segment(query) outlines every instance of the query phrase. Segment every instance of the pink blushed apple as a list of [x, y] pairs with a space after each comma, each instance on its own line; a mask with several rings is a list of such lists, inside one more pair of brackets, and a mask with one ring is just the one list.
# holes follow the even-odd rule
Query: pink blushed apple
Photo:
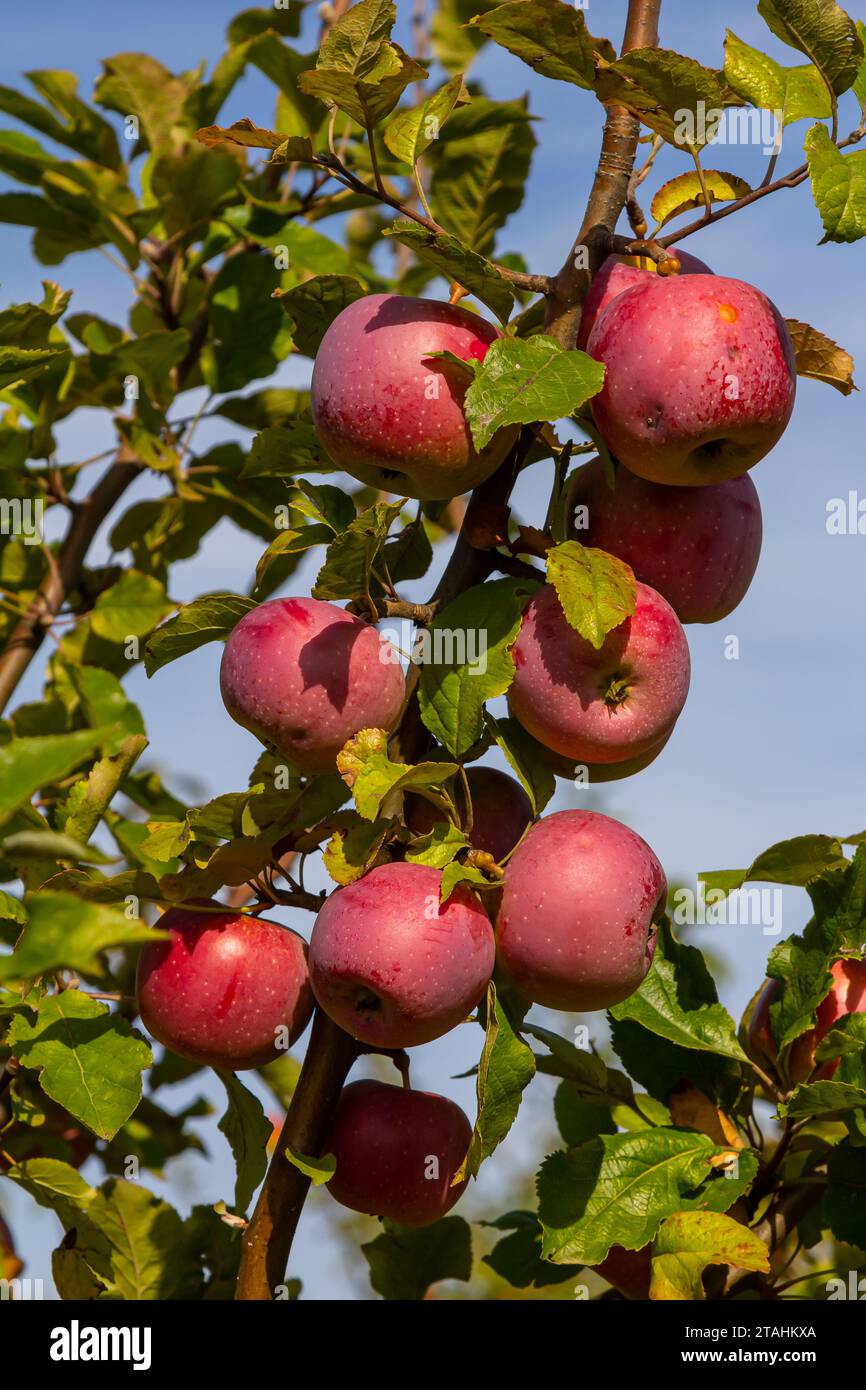
[[491, 323], [462, 308], [431, 300], [379, 294], [363, 297], [345, 308], [328, 328], [316, 357], [311, 386], [311, 407], [318, 436], [334, 464], [366, 484], [395, 494], [429, 500], [449, 499], [475, 487], [497, 468], [516, 437], [516, 429], [501, 430], [484, 450], [475, 450], [462, 406], [471, 377], [457, 365], [431, 355], [446, 351], [463, 360], [483, 361], [489, 347], [501, 334]]
[[574, 474], [568, 485], [566, 507], [573, 534], [581, 543], [612, 553], [630, 565], [637, 578], [654, 588], [670, 603], [681, 622], [715, 622], [729, 614], [742, 601], [754, 575], [761, 550], [762, 520], [758, 494], [749, 475], [701, 488], [666, 486], [641, 479], [624, 467], [617, 470], [614, 487], [609, 486], [601, 460], [593, 459]]
[[221, 660], [220, 683], [223, 702], [233, 719], [264, 742], [273, 745], [295, 768], [308, 775], [332, 770], [341, 747], [362, 728], [392, 729], [401, 711], [406, 683], [395, 652], [374, 628], [337, 606], [310, 598], [281, 598], [262, 603], [243, 617], [230, 634]]
[[336, 1158], [336, 1171], [327, 1186], [332, 1196], [345, 1207], [370, 1215], [386, 1217], [410, 1227], [422, 1227], [444, 1216], [458, 1200], [467, 1184], [450, 1184], [466, 1155], [473, 1128], [458, 1105], [443, 1096], [389, 1085], [371, 1080], [360, 1080], [343, 1088], [324, 1148]]
[[[623, 255], [611, 255], [603, 263], [591, 283], [583, 304], [576, 345], [580, 349], [585, 350], [593, 327], [598, 318], [612, 300], [631, 287], [657, 275], [656, 264], [649, 258], [627, 257]], [[676, 254], [681, 266], [679, 275], [702, 274], [713, 274], [709, 266], [695, 256], [677, 249]]]
[[280, 1056], [302, 1034], [313, 1012], [313, 999], [308, 977], [306, 944], [299, 935], [277, 923], [228, 911], [215, 913], [194, 907], [169, 909], [159, 920], [158, 927], [170, 933], [170, 940], [156, 940], [144, 946], [138, 959], [137, 996], [142, 1023], [152, 1036], [179, 1055], [204, 1064], [235, 1071], [262, 1066]]
[[527, 607], [514, 649], [515, 675], [507, 696], [511, 712], [529, 733], [552, 752], [586, 765], [631, 761], [656, 748], [667, 738], [686, 701], [690, 676], [689, 649], [682, 626], [667, 601], [646, 585], [637, 583], [635, 613], [609, 633], [598, 650], [569, 625], [553, 585], [543, 585]]
[[485, 991], [493, 969], [495, 949], [490, 920], [473, 892], [459, 885], [442, 906], [440, 901], [441, 872], [426, 866], [397, 862], [377, 867], [353, 883], [335, 891], [319, 910], [310, 941], [310, 976], [316, 1000], [333, 1021], [358, 1040], [379, 1048], [396, 1049], [419, 1045], [439, 1037], [467, 1018]]
[[767, 455], [784, 433], [794, 407], [796, 371], [792, 341], [781, 314], [764, 294], [740, 280], [697, 274], [670, 278], [652, 277], [613, 299], [595, 323], [586, 350], [606, 367], [604, 387], [591, 403], [596, 423], [614, 457], [638, 476], [657, 483], [700, 487], [740, 476]]
[[[787, 1069], [793, 1083], [800, 1084], [810, 1079], [814, 1081], [830, 1079], [838, 1068], [839, 1058], [832, 1058], [816, 1067], [815, 1054], [819, 1044], [839, 1019], [846, 1015], [866, 1012], [866, 960], [842, 957], [831, 965], [832, 984], [829, 991], [817, 1008], [815, 1026], [794, 1040], [788, 1055]], [[778, 993], [778, 981], [771, 979], [766, 983], [753, 1008], [748, 1027], [749, 1051], [755, 1061], [775, 1069], [778, 1053], [771, 1029], [769, 1010]]]
[[649, 845], [625, 825], [607, 816], [587, 811], [562, 811], [546, 817], [531, 829], [506, 867], [503, 892], [496, 925], [499, 962], [523, 994], [531, 1001], [554, 1009], [579, 1012], [609, 1008], [635, 992], [650, 968], [656, 937], [656, 921], [666, 902], [667, 886], [663, 869]]

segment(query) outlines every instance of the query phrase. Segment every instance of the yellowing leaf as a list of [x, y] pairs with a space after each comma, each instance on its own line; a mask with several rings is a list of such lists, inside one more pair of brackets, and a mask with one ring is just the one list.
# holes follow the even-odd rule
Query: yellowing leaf
[[[693, 170], [669, 180], [656, 192], [651, 205], [651, 212], [657, 223], [657, 231], [665, 224], [685, 211], [705, 206], [703, 193], [697, 171]], [[748, 183], [738, 176], [718, 170], [704, 170], [704, 181], [712, 203], [734, 201], [751, 191]]]
[[547, 555], [548, 578], [555, 588], [568, 623], [598, 650], [608, 633], [634, 613], [636, 598], [634, 574], [626, 563], [607, 552], [582, 545], [578, 541], [570, 540], [552, 548]]
[[746, 1227], [724, 1214], [682, 1210], [672, 1215], [662, 1222], [652, 1246], [650, 1298], [654, 1300], [688, 1301], [705, 1299], [701, 1275], [711, 1265], [730, 1265], [735, 1268], [764, 1273], [769, 1272], [769, 1252], [764, 1242]]
[[788, 319], [786, 322], [794, 345], [797, 374], [824, 382], [847, 396], [857, 389], [853, 380], [854, 360], [848, 352], [818, 330], [798, 320]]

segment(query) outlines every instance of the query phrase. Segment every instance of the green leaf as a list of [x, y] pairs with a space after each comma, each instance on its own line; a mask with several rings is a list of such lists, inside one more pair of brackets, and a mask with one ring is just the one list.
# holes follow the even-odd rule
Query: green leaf
[[614, 1245], [636, 1250], [653, 1240], [664, 1218], [682, 1211], [725, 1211], [748, 1189], [758, 1169], [757, 1155], [747, 1150], [737, 1155], [738, 1176], [726, 1179], [721, 1168], [734, 1155], [699, 1132], [673, 1128], [656, 1128], [628, 1134], [603, 1135], [567, 1152], [557, 1152], [546, 1159], [538, 1175], [539, 1217], [544, 1231], [543, 1256], [558, 1264], [599, 1264]]
[[607, 552], [584, 546], [579, 542], [571, 540], [554, 547], [547, 554], [548, 580], [554, 587], [569, 625], [594, 647], [600, 650], [607, 635], [635, 612], [636, 590], [633, 572], [627, 564]]
[[297, 351], [308, 357], [315, 358], [325, 333], [337, 316], [349, 305], [366, 294], [365, 286], [351, 275], [323, 274], [311, 278], [277, 296], [280, 304], [289, 315], [292, 325], [292, 337]]
[[827, 1160], [828, 1187], [823, 1200], [823, 1216], [836, 1240], [866, 1249], [866, 1204], [862, 1198], [866, 1187], [866, 1148], [854, 1145], [848, 1140], [831, 1148]]
[[482, 1257], [482, 1261], [513, 1287], [522, 1289], [530, 1287], [538, 1289], [557, 1285], [575, 1278], [576, 1271], [570, 1266], [557, 1267], [541, 1258], [542, 1232], [535, 1212], [513, 1211], [493, 1222], [485, 1224], [511, 1232], [498, 1242], [490, 1253]]
[[811, 64], [786, 68], [762, 52], [749, 46], [728, 29], [725, 44], [724, 77], [734, 92], [752, 105], [765, 110], [782, 113], [782, 123], [785, 127], [804, 118], [822, 119], [830, 117], [832, 109], [828, 91], [817, 69]]
[[363, 77], [375, 68], [382, 44], [388, 41], [397, 17], [396, 5], [390, 0], [363, 0], [355, 4], [333, 25], [321, 46], [319, 54], [319, 65], [343, 70]]
[[794, 346], [797, 375], [820, 381], [832, 386], [846, 397], [857, 389], [853, 381], [854, 359], [849, 353], [820, 331], [798, 320], [787, 319], [786, 323]]
[[[854, 92], [860, 104], [862, 116], [866, 117], [866, 57], [864, 57], [853, 85]], [[858, 19], [856, 23], [857, 32], [866, 52], [866, 23]]]
[[240, 44], [269, 31], [288, 37], [296, 37], [300, 31], [300, 19], [303, 8], [301, 0], [282, 0], [278, 9], [274, 5], [247, 9], [234, 16], [228, 27], [226, 37], [230, 45]]
[[157, 59], [141, 53], [124, 53], [103, 61], [103, 76], [97, 82], [94, 95], [98, 104], [123, 116], [134, 114], [140, 121], [142, 132], [152, 150], [171, 145], [173, 128], [183, 123], [185, 102], [190, 89], [182, 78], [173, 76]]
[[[695, 208], [703, 208], [705, 203], [700, 179], [696, 170], [678, 176], [663, 184], [652, 199], [651, 214], [657, 223], [656, 232], [668, 222], [682, 213]], [[721, 171], [708, 169], [703, 171], [704, 183], [712, 203], [735, 201], [751, 191], [748, 183], [738, 176]]]
[[413, 765], [392, 762], [387, 753], [388, 734], [383, 730], [365, 729], [348, 741], [337, 758], [337, 765], [347, 785], [351, 788], [359, 814], [368, 821], [375, 821], [387, 798], [393, 793], [419, 787], [439, 787], [459, 772], [457, 764], [445, 762], [424, 762]]
[[291, 1164], [312, 1181], [314, 1186], [321, 1186], [327, 1183], [333, 1177], [336, 1170], [336, 1160], [333, 1155], [327, 1154], [320, 1158], [315, 1158], [304, 1155], [288, 1146], [284, 1151], [286, 1157]]
[[467, 106], [455, 110], [443, 134], [428, 153], [432, 169], [430, 200], [436, 220], [466, 246], [485, 257], [492, 252], [496, 232], [521, 205], [535, 142], [530, 117], [523, 102], [494, 102], [478, 96]]
[[326, 45], [321, 48], [318, 68], [301, 73], [298, 83], [300, 91], [344, 112], [364, 128], [375, 126], [391, 113], [408, 85], [427, 78], [427, 69], [408, 56], [398, 45], [386, 42], [377, 49], [374, 64], [365, 67], [363, 74], [346, 68], [325, 66], [322, 62]]
[[834, 145], [826, 128], [820, 124], [811, 128], [806, 137], [805, 146], [814, 200], [826, 233], [821, 243], [829, 241], [848, 243], [856, 241], [866, 234], [866, 152], [859, 151], [845, 156]]
[[111, 1015], [107, 1006], [73, 988], [42, 997], [36, 1007], [37, 1017], [33, 1023], [22, 1013], [15, 1015], [6, 1040], [22, 1066], [39, 1071], [41, 1087], [47, 1094], [100, 1138], [110, 1140], [135, 1110], [142, 1095], [142, 1073], [152, 1062], [150, 1047], [119, 1015]]
[[554, 1111], [558, 1127], [564, 1141], [570, 1147], [576, 1147], [602, 1134], [611, 1134], [617, 1132], [617, 1126], [609, 1108], [589, 1104], [584, 1100], [574, 1082], [563, 1080], [558, 1086], [554, 1100]]
[[600, 55], [612, 62], [616, 57], [616, 51], [608, 40], [594, 38], [588, 31], [583, 11], [561, 0], [511, 0], [488, 12], [477, 16], [471, 22], [485, 34], [545, 77], [566, 81], [586, 90], [593, 89], [595, 78], [595, 60]]
[[485, 702], [505, 693], [514, 678], [513, 648], [520, 627], [523, 603], [529, 590], [526, 581], [506, 578], [471, 587], [435, 616], [427, 634], [427, 651], [423, 651], [419, 692], [420, 715], [425, 725], [457, 758], [465, 754], [480, 737], [483, 729]]
[[537, 1071], [547, 1075], [553, 1075], [568, 1081], [577, 1097], [591, 1105], [613, 1108], [630, 1102], [633, 1098], [631, 1082], [624, 1074], [608, 1067], [596, 1053], [578, 1048], [552, 1031], [539, 1025], [525, 1022], [521, 1030], [541, 1042], [550, 1050], [550, 1057], [536, 1055]]
[[225, 1087], [228, 1099], [228, 1107], [217, 1128], [227, 1137], [235, 1161], [236, 1173], [234, 1209], [237, 1214], [244, 1215], [255, 1192], [264, 1177], [267, 1167], [267, 1145], [272, 1132], [272, 1124], [265, 1114], [260, 1101], [243, 1085], [235, 1074], [218, 1069], [217, 1073]]
[[838, 1080], [821, 1080], [809, 1085], [799, 1085], [789, 1100], [779, 1105], [779, 1115], [784, 1118], [797, 1120], [854, 1110], [866, 1111], [866, 1089]]
[[105, 727], [54, 736], [15, 739], [0, 748], [0, 822], [6, 820], [19, 807], [28, 801], [39, 788], [64, 778], [92, 753], [102, 745], [111, 731]]
[[718, 1001], [715, 985], [698, 948], [679, 943], [673, 936], [668, 921], [660, 925], [652, 966], [638, 990], [626, 1000], [612, 1008], [611, 1013], [615, 1021], [630, 1020], [679, 1046], [741, 1061], [747, 1060], [737, 1039], [734, 1023], [727, 1011]]
[[777, 843], [761, 854], [748, 869], [707, 872], [698, 875], [698, 881], [708, 890], [730, 892], [740, 888], [747, 881], [763, 881], [798, 886], [805, 886], [828, 871], [845, 868], [847, 864], [839, 838], [823, 835], [805, 835]]
[[541, 746], [522, 727], [515, 719], [508, 717], [496, 720], [489, 718], [488, 725], [498, 746], [529, 796], [535, 815], [539, 815], [555, 794], [555, 776]]
[[604, 379], [604, 366], [580, 351], [563, 349], [555, 339], [543, 333], [527, 339], [501, 338], [493, 342], [466, 393], [464, 407], [476, 448], [485, 448], [497, 431], [505, 426], [567, 418], [601, 390]]
[[242, 172], [237, 160], [229, 153], [188, 144], [179, 150], [165, 151], [155, 163], [151, 175], [151, 187], [154, 198], [158, 201], [164, 226], [169, 237], [178, 236], [197, 230], [200, 236], [208, 221], [221, 205], [232, 197]]
[[463, 84], [462, 75], [458, 74], [451, 81], [416, 105], [397, 113], [388, 123], [383, 133], [384, 142], [395, 158], [414, 168], [416, 163], [433, 142], [461, 99], [468, 101]]
[[164, 585], [152, 577], [134, 570], [125, 572], [117, 583], [99, 595], [91, 616], [91, 629], [96, 636], [110, 642], [123, 643], [130, 637], [145, 637], [174, 607], [166, 596]]
[[457, 238], [446, 233], [434, 233], [416, 223], [398, 219], [383, 232], [384, 236], [393, 238], [412, 249], [420, 259], [433, 265], [442, 276], [460, 284], [490, 309], [503, 324], [508, 320], [514, 301], [514, 291], [511, 284], [492, 263], [462, 244]]
[[863, 46], [853, 21], [834, 0], [759, 0], [758, 11], [773, 33], [785, 43], [806, 55], [818, 70], [830, 91], [837, 95], [849, 89], [856, 79], [863, 57]]
[[766, 1244], [743, 1224], [723, 1214], [684, 1210], [667, 1217], [660, 1226], [652, 1247], [650, 1298], [656, 1300], [703, 1300], [705, 1296], [702, 1281], [703, 1270], [714, 1265], [727, 1265], [733, 1268], [765, 1273], [769, 1272], [769, 1252]]
[[75, 970], [83, 976], [100, 978], [104, 972], [100, 958], [103, 952], [120, 946], [160, 939], [166, 934], [145, 927], [137, 918], [129, 918], [120, 909], [86, 903], [75, 895], [43, 890], [24, 898], [30, 920], [14, 953], [0, 958], [0, 979], [30, 979], [63, 969]]
[[242, 617], [256, 606], [254, 600], [225, 591], [203, 596], [184, 606], [177, 614], [151, 634], [145, 649], [145, 669], [148, 676], [183, 655], [213, 641], [224, 641]]
[[32, 860], [69, 860], [73, 862], [92, 864], [105, 864], [117, 862], [93, 846], [88, 846], [70, 835], [49, 829], [39, 830], [34, 829], [18, 832], [0, 839], [0, 854], [15, 864]]
[[311, 591], [313, 597], [326, 600], [360, 598], [370, 593], [375, 571], [377, 558], [385, 545], [390, 527], [400, 514], [406, 501], [405, 497], [395, 503], [377, 503], [361, 512], [328, 546], [323, 566], [319, 571]]
[[468, 885], [479, 888], [491, 888], [491, 883], [484, 873], [472, 865], [460, 863], [455, 860], [446, 865], [442, 873], [440, 885], [440, 902], [443, 906], [449, 899], [456, 888], [461, 885]]
[[291, 325], [274, 296], [275, 291], [283, 288], [283, 272], [277, 270], [272, 256], [246, 253], [226, 259], [211, 286], [211, 324], [216, 342], [212, 368], [206, 364], [206, 377], [211, 390], [222, 392], [240, 389], [255, 379], [272, 377], [277, 366], [291, 352]]
[[332, 818], [334, 833], [323, 853], [323, 862], [328, 873], [336, 883], [343, 885], [356, 881], [375, 864], [385, 839], [393, 824], [391, 817], [378, 818], [370, 822], [349, 811]]
[[468, 1281], [471, 1276], [472, 1257], [470, 1227], [461, 1217], [447, 1216], [423, 1228], [411, 1229], [386, 1221], [386, 1232], [361, 1247], [369, 1265], [371, 1283], [375, 1291], [387, 1300], [422, 1301], [430, 1286], [444, 1279]]
[[427, 834], [412, 840], [405, 852], [406, 861], [442, 870], [452, 863], [461, 850], [470, 848], [470, 844], [463, 831], [448, 820], [439, 820], [434, 823], [432, 828]]
[[328, 545], [333, 537], [333, 532], [327, 525], [306, 525], [297, 530], [281, 531], [260, 558], [256, 568], [256, 583], [257, 589], [261, 587], [269, 570], [274, 563], [287, 556], [294, 556], [320, 545]]
[[669, 142], [684, 147], [702, 148], [716, 131], [710, 115], [725, 108], [725, 88], [719, 73], [671, 50], [656, 48], [641, 48], [632, 51], [611, 64], [601, 61], [596, 82], [596, 91], [602, 103], [624, 105], [640, 118], [642, 122]]
[[476, 1176], [483, 1161], [489, 1157], [508, 1134], [517, 1116], [523, 1092], [535, 1074], [535, 1062], [531, 1049], [521, 1037], [517, 1025], [504, 1001], [498, 997], [495, 984], [491, 981], [488, 987], [485, 1009], [486, 1017], [485, 1041], [479, 1064], [476, 1083], [477, 1115], [468, 1152], [456, 1176], [460, 1180]]
[[470, 66], [487, 41], [486, 35], [470, 23], [473, 18], [496, 7], [496, 0], [439, 0], [430, 17], [430, 36], [432, 49], [437, 60], [449, 74], [463, 74]]

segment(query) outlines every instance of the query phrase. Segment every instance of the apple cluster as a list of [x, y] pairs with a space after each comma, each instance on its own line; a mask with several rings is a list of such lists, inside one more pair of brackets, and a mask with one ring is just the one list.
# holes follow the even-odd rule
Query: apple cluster
[[[443, 899], [441, 869], [404, 859], [404, 840], [390, 847], [391, 858], [329, 895], [318, 912], [309, 945], [282, 925], [204, 902], [173, 908], [159, 922], [166, 935], [144, 947], [138, 966], [138, 1001], [142, 1020], [154, 1037], [182, 1056], [229, 1071], [263, 1066], [300, 1037], [316, 1005], [368, 1050], [391, 1053], [436, 1040], [466, 1020], [482, 1001], [495, 968], [529, 1002], [568, 1012], [607, 1009], [636, 991], [649, 970], [668, 885], [650, 845], [619, 821], [588, 811], [561, 811], [535, 822], [529, 797], [512, 778], [490, 768], [470, 768], [456, 804], [472, 847], [500, 868], [499, 886], [481, 897], [461, 882]], [[568, 506], [589, 521], [580, 538], [625, 559], [637, 575], [636, 610], [595, 648], [569, 625], [553, 585], [542, 584], [526, 609], [516, 644], [509, 708], [559, 771], [584, 762], [603, 776], [620, 776], [652, 760], [669, 737], [686, 699], [691, 668], [682, 622], [715, 620], [731, 610], [748, 588], [760, 549], [761, 511], [747, 472], [779, 439], [794, 405], [794, 362], [786, 327], [769, 300], [746, 284], [713, 276], [703, 264], [683, 255], [680, 275], [668, 278], [612, 257], [592, 283], [580, 343], [606, 366], [605, 386], [591, 408], [617, 465], [613, 488], [599, 460], [579, 470], [569, 484]], [[459, 307], [390, 295], [370, 295], [346, 307], [324, 335], [312, 377], [312, 408], [318, 435], [335, 464], [366, 484], [428, 501], [450, 498], [487, 479], [508, 454], [516, 430], [503, 429], [483, 451], [474, 447], [463, 407], [469, 376], [455, 359], [482, 361], [499, 330]], [[305, 777], [332, 771], [345, 743], [362, 729], [393, 730], [406, 702], [406, 683], [400, 664], [375, 627], [333, 604], [309, 598], [279, 598], [260, 604], [237, 624], [225, 645], [219, 678], [228, 713]], [[326, 1145], [338, 1160], [330, 1191], [350, 1208], [420, 1226], [449, 1211], [464, 1187], [456, 1179], [472, 1130], [462, 1110], [444, 1097], [365, 1079], [344, 1087]], [[409, 835], [427, 835], [443, 812], [417, 793], [405, 796], [404, 817]]]

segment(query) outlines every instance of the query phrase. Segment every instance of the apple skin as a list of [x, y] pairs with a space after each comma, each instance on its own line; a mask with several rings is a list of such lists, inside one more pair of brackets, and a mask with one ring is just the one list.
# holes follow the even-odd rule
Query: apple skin
[[[690, 681], [690, 657], [685, 633], [671, 606], [656, 591], [638, 582], [635, 613], [610, 632], [598, 650], [569, 625], [552, 584], [541, 587], [527, 607], [514, 649], [516, 672], [508, 693], [509, 709], [522, 726], [549, 750], [573, 761], [592, 765], [630, 761], [658, 748], [669, 734], [685, 703]], [[610, 683], [621, 679], [628, 683], [626, 690]]]
[[[659, 743], [639, 756], [616, 763], [602, 764], [581, 763], [587, 770], [585, 784], [591, 786], [595, 784], [621, 780], [636, 775], [654, 762], [670, 740], [670, 731]], [[576, 761], [543, 749], [546, 761], [556, 776], [574, 783], [578, 765]]]
[[617, 296], [597, 319], [586, 350], [606, 366], [605, 384], [591, 402], [594, 419], [612, 454], [628, 469], [651, 482], [682, 486], [704, 486], [740, 476], [767, 455], [784, 433], [793, 409], [796, 387], [796, 368], [790, 334], [778, 310], [761, 292], [740, 280], [697, 274], [666, 278], [652, 277]]
[[[787, 1069], [793, 1084], [801, 1084], [810, 1079], [814, 1081], [831, 1079], [839, 1064], [839, 1058], [831, 1058], [816, 1068], [815, 1053], [821, 1041], [839, 1019], [846, 1015], [866, 1012], [866, 960], [843, 958], [834, 962], [831, 968], [833, 982], [828, 993], [816, 1009], [816, 1025], [794, 1041], [788, 1055]], [[749, 1052], [755, 1061], [776, 1068], [778, 1052], [771, 1030], [769, 1010], [778, 992], [778, 982], [771, 978], [764, 986], [752, 1011], [748, 1029]]]
[[315, 1007], [308, 977], [306, 944], [299, 935], [278, 923], [231, 912], [217, 914], [192, 907], [170, 909], [159, 919], [158, 928], [170, 932], [170, 940], [149, 942], [140, 953], [137, 971], [137, 994], [140, 1017], [148, 1032], [171, 1051], [196, 1062], [233, 1071], [260, 1067], [285, 1054], [277, 1045], [276, 1029], [286, 1027], [290, 1046], [301, 1036]]
[[[515, 846], [534, 817], [530, 800], [521, 784], [500, 770], [486, 767], [471, 767], [466, 770], [473, 810], [473, 823], [468, 838], [473, 848], [490, 854], [499, 864]], [[411, 794], [406, 797], [407, 808], [406, 821], [410, 829], [419, 836], [429, 833], [435, 823], [446, 818], [433, 804], [420, 796]], [[462, 815], [464, 807], [458, 783], [459, 809]]]
[[[585, 350], [594, 324], [610, 302], [620, 294], [648, 278], [657, 276], [655, 262], [646, 257], [628, 257], [616, 254], [607, 257], [592, 280], [582, 307], [582, 313], [576, 343], [578, 349]], [[703, 261], [687, 252], [677, 249], [676, 254], [681, 264], [680, 275], [701, 274], [713, 275], [712, 270]]]
[[327, 330], [316, 357], [311, 383], [311, 407], [316, 431], [334, 464], [366, 484], [394, 494], [428, 500], [447, 500], [475, 487], [489, 476], [503, 460], [516, 437], [516, 428], [503, 429], [480, 454], [474, 447], [462, 404], [472, 377], [445, 360], [429, 356], [447, 350], [463, 360], [483, 361], [489, 347], [501, 334], [491, 323], [462, 308], [431, 300], [376, 293], [347, 305]]
[[[749, 475], [700, 488], [667, 486], [646, 481], [624, 468], [617, 469], [614, 488], [608, 486], [602, 461], [594, 458], [574, 474], [567, 488], [566, 515], [572, 519], [571, 534], [582, 543], [612, 553], [630, 565], [637, 578], [657, 590], [670, 603], [682, 623], [714, 623], [732, 612], [745, 596], [757, 567], [762, 541], [762, 517], [758, 493]], [[573, 520], [577, 506], [588, 508], [588, 526], [575, 529]]]
[[612, 1246], [604, 1261], [597, 1265], [589, 1267], [599, 1274], [627, 1299], [634, 1300], [648, 1300], [651, 1280], [651, 1244], [636, 1250], [630, 1250], [618, 1245]]
[[[323, 1150], [336, 1156], [336, 1172], [327, 1185], [332, 1197], [351, 1210], [393, 1220], [409, 1227], [425, 1226], [445, 1215], [455, 1205], [467, 1183], [450, 1185], [468, 1150], [473, 1128], [464, 1112], [454, 1102], [440, 1095], [408, 1089], [371, 1080], [356, 1081], [343, 1088]], [[438, 1159], [439, 1177], [426, 1177], [433, 1157]]]
[[521, 992], [534, 1003], [573, 1013], [606, 1009], [630, 996], [640, 985], [650, 967], [656, 940], [655, 922], [666, 901], [667, 885], [663, 868], [647, 843], [625, 825], [604, 815], [587, 811], [560, 811], [543, 819], [531, 829], [505, 869], [503, 892], [496, 925], [498, 961]]
[[334, 770], [336, 757], [343, 745], [362, 728], [392, 729], [399, 716], [405, 694], [405, 680], [395, 652], [375, 628], [335, 605], [310, 598], [282, 598], [265, 601], [243, 617], [230, 634], [222, 655], [220, 685], [224, 705], [233, 719], [265, 743], [272, 745], [302, 773], [313, 774]]
[[333, 892], [320, 909], [311, 936], [309, 959], [311, 984], [318, 1003], [336, 1024], [360, 1041], [377, 1048], [400, 1049], [433, 1041], [463, 1021], [482, 998], [493, 970], [496, 948], [490, 921], [474, 894], [464, 886], [458, 886], [443, 906], [439, 905], [441, 871], [425, 866], [398, 862], [379, 866], [355, 882]]

